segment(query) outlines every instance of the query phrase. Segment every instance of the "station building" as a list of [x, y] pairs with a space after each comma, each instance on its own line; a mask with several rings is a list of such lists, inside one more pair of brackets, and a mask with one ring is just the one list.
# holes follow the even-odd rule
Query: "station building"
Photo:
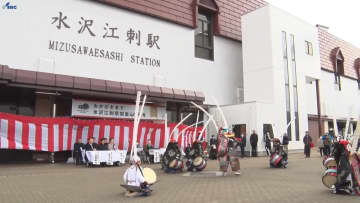
[[[239, 1], [218, 0], [144, 1], [110, 0], [88, 1], [79, 0], [47, 1], [34, 0], [30, 2], [25, 1], [10, 1], [17, 9], [3, 9], [0, 13], [3, 28], [0, 35], [0, 91], [2, 96], [0, 100], [0, 112], [37, 117], [75, 117], [81, 119], [130, 119], [137, 90], [149, 96], [145, 118], [153, 122], [161, 123], [166, 119], [170, 122], [179, 122], [186, 114], [193, 113], [187, 124], [195, 123], [197, 110], [188, 102], [193, 101], [202, 105], [214, 115], [219, 124], [222, 120], [215, 106], [215, 98], [222, 108], [229, 123], [237, 134], [246, 133], [248, 137], [254, 129], [259, 135], [258, 151], [264, 151], [263, 133], [270, 132], [273, 137], [280, 137], [286, 132], [291, 138], [289, 150], [299, 150], [303, 149], [302, 138], [307, 130], [314, 139], [336, 125], [340, 133], [344, 131], [346, 119], [350, 117], [352, 122], [350, 129], [354, 130], [360, 109], [360, 84], [359, 79], [360, 49], [330, 34], [325, 26], [314, 26], [261, 0]], [[93, 109], [87, 114], [80, 114], [78, 110], [84, 107], [84, 101], [92, 102], [96, 106], [111, 104], [125, 104], [129, 112], [102, 111]], [[209, 136], [216, 133], [212, 125], [208, 130]], [[201, 112], [200, 119], [208, 119]], [[247, 150], [251, 149], [248, 142]]]

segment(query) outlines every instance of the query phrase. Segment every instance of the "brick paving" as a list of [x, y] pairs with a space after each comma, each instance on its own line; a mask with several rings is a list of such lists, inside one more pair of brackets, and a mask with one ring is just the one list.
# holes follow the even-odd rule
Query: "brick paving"
[[217, 161], [210, 161], [206, 169], [207, 174], [203, 176], [185, 174], [164, 174], [160, 169], [160, 165], [150, 165], [157, 173], [159, 182], [153, 187], [154, 191], [152, 196], [145, 198], [127, 198], [123, 196], [124, 190], [120, 185], [126, 167], [89, 168], [62, 163], [58, 163], [54, 165], [46, 164], [0, 164], [0, 203], [35, 203], [43, 202], [60, 203], [74, 202], [78, 203], [85, 202], [89, 203], [110, 202], [170, 202], [189, 203], [196, 202], [219, 203], [254, 203], [281, 202], [298, 203], [302, 202], [313, 203], [358, 202], [360, 198], [353, 196], [333, 195], [322, 185], [321, 176], [324, 170], [321, 164], [321, 159], [317, 154], [309, 159], [305, 159], [302, 154], [289, 154], [289, 169], [270, 169], [268, 165], [268, 158], [264, 157], [241, 159], [242, 176], [216, 177]]

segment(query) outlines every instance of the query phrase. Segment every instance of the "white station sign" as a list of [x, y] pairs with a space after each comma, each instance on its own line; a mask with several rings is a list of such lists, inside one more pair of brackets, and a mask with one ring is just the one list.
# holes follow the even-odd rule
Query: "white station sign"
[[[72, 117], [89, 117], [124, 119], [134, 119], [135, 105], [131, 104], [117, 103], [106, 102], [96, 101], [81, 100], [77, 99], [72, 99]], [[163, 119], [166, 112], [165, 107], [161, 107], [155, 106], [145, 105], [143, 111], [142, 119], [156, 120]]]

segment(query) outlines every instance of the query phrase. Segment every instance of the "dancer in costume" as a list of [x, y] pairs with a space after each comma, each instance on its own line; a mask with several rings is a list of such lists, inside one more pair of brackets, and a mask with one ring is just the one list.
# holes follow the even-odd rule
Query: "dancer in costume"
[[[141, 163], [140, 159], [137, 154], [136, 139], [133, 139], [131, 144], [130, 161], [130, 167], [126, 171], [123, 176], [123, 180], [125, 184], [120, 185], [128, 191], [124, 194], [129, 197], [142, 196], [149, 196], [152, 190], [151, 190], [150, 186], [156, 182], [156, 174], [152, 169], [148, 168], [143, 169], [140, 165]], [[136, 105], [134, 117], [133, 138], [137, 138], [138, 127], [141, 117], [146, 99], [146, 95], [144, 96], [141, 107], [140, 109], [140, 102], [141, 92], [138, 92], [137, 95]]]
[[175, 139], [171, 139], [162, 158], [162, 169], [167, 173], [171, 173], [182, 172], [183, 166], [183, 158], [181, 150], [178, 145], [177, 141]]
[[[323, 163], [326, 168], [326, 170], [322, 177], [322, 181], [325, 186], [329, 188], [332, 193], [337, 194], [345, 194], [360, 195], [360, 157], [355, 150], [356, 146], [355, 144], [358, 140], [360, 135], [360, 117], [359, 117], [356, 130], [352, 139], [346, 140], [350, 138], [345, 135], [344, 139], [339, 140], [334, 142], [332, 151], [329, 157], [324, 159]], [[345, 132], [348, 132], [348, 124], [346, 127]]]
[[227, 173], [229, 164], [231, 165], [232, 170], [236, 176], [241, 174], [240, 169], [240, 162], [238, 157], [232, 155], [232, 153], [236, 145], [237, 145], [234, 134], [225, 129], [220, 128], [219, 132], [219, 136], [218, 153], [217, 152], [220, 169], [221, 172], [222, 170], [224, 177]]
[[195, 140], [192, 146], [189, 150], [187, 150], [186, 156], [187, 160], [186, 162], [187, 170], [190, 171], [201, 171], [206, 168], [207, 163], [203, 148], [202, 149], [202, 144], [199, 140]]
[[276, 138], [274, 138], [273, 141], [273, 150], [271, 151], [270, 160], [270, 167], [273, 168], [287, 168], [288, 164], [287, 157], [288, 157], [287, 153], [283, 150], [283, 147], [280, 142], [280, 139]]
[[127, 192], [125, 195], [129, 197], [138, 196], [148, 196], [150, 195], [152, 190], [151, 190], [150, 186], [145, 179], [141, 165], [140, 167], [141, 162], [139, 157], [135, 155], [135, 156], [131, 158], [131, 165], [126, 171], [123, 176], [124, 183], [126, 184]]

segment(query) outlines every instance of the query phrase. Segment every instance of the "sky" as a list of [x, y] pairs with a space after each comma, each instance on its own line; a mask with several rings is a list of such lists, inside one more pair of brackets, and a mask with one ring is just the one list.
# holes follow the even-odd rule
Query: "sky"
[[320, 24], [329, 27], [329, 32], [350, 43], [360, 48], [360, 0], [266, 0], [267, 2], [300, 18], [304, 20], [313, 25]]

